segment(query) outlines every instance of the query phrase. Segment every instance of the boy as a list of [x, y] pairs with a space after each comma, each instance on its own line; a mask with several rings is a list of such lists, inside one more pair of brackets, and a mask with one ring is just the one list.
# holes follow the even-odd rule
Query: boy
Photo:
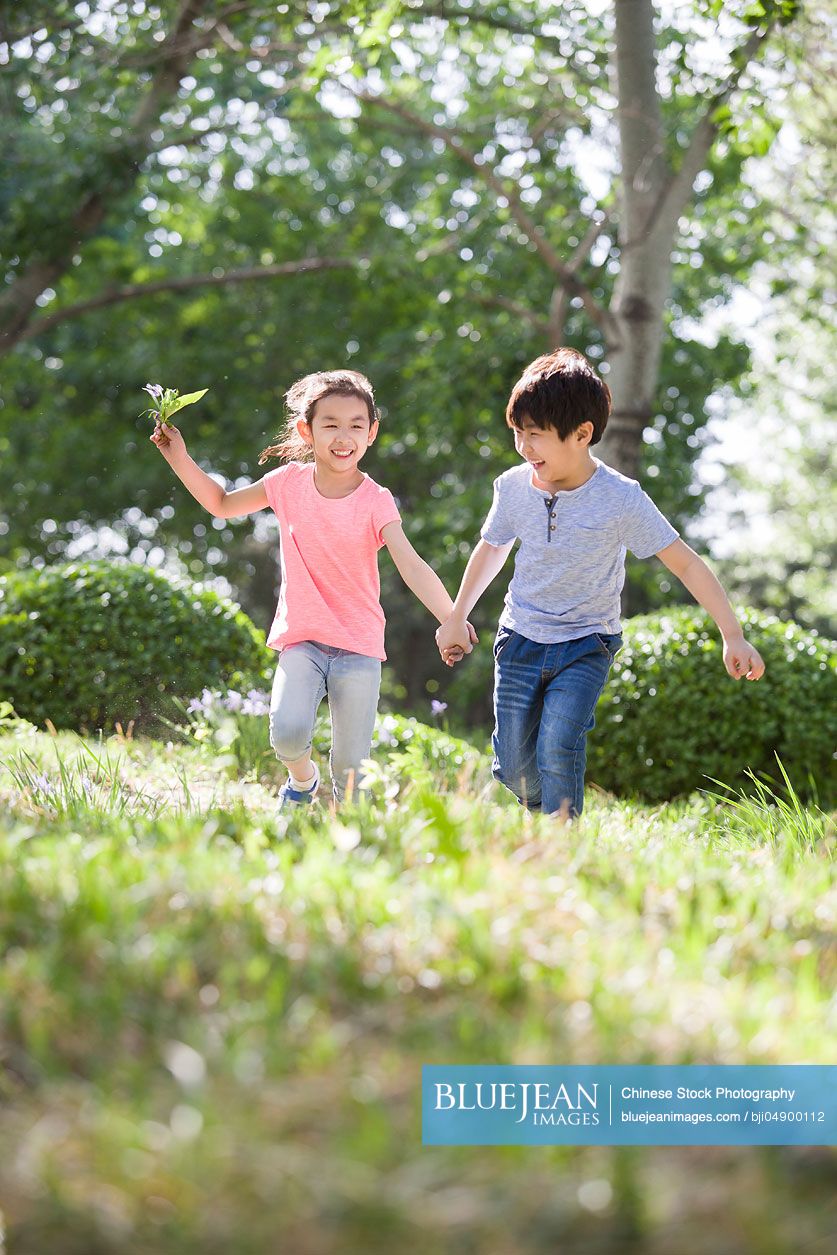
[[590, 448], [602, 438], [610, 410], [610, 391], [581, 353], [562, 347], [531, 362], [512, 391], [505, 416], [524, 464], [505, 472], [495, 481], [493, 503], [465, 571], [451, 615], [435, 634], [442, 658], [453, 665], [453, 650], [472, 651], [466, 620], [476, 602], [502, 567], [516, 540], [521, 540], [494, 647], [495, 663], [493, 773], [527, 808], [572, 819], [582, 812], [587, 732], [594, 726], [594, 709], [620, 644], [620, 594], [625, 578], [625, 548], [642, 559], [656, 554], [714, 619], [724, 639], [724, 667], [733, 678], [759, 679], [765, 671], [760, 655], [747, 641], [719, 582], [702, 559], [685, 544], [636, 481], [627, 478], [591, 456]]

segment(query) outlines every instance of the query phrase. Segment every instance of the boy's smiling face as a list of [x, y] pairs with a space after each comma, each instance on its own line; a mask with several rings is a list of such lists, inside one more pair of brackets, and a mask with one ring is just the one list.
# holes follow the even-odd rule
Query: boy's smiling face
[[596, 467], [589, 451], [589, 445], [593, 430], [592, 422], [584, 422], [563, 440], [554, 428], [539, 428], [527, 417], [520, 428], [513, 427], [516, 451], [533, 467], [533, 485], [543, 491], [553, 492], [578, 487], [588, 479]]

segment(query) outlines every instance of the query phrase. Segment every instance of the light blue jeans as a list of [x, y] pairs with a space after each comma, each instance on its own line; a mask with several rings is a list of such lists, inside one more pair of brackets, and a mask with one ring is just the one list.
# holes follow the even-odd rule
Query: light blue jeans
[[305, 641], [284, 648], [280, 654], [273, 683], [270, 713], [270, 743], [280, 760], [291, 763], [310, 751], [317, 710], [323, 697], [327, 695], [332, 727], [332, 746], [329, 760], [335, 801], [344, 801], [348, 789], [354, 791], [360, 779], [362, 760], [370, 756], [381, 678], [381, 662], [377, 659], [313, 641]]

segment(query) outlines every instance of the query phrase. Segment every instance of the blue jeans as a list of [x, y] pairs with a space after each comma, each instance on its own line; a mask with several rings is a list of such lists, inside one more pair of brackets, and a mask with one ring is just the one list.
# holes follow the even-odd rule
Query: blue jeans
[[270, 743], [278, 757], [285, 762], [294, 762], [310, 750], [317, 710], [323, 697], [328, 696], [332, 728], [332, 746], [329, 760], [335, 800], [343, 801], [349, 788], [355, 790], [360, 778], [362, 760], [370, 756], [381, 677], [381, 663], [378, 659], [312, 641], [305, 641], [283, 648], [279, 657], [272, 690], [270, 714]]
[[501, 625], [494, 644], [495, 668], [494, 711], [495, 715], [493, 776], [515, 794], [524, 807], [549, 813], [560, 812], [571, 818], [582, 814], [587, 732], [594, 726], [594, 711], [614, 657], [621, 645], [621, 635], [594, 634], [561, 643], [539, 644]]

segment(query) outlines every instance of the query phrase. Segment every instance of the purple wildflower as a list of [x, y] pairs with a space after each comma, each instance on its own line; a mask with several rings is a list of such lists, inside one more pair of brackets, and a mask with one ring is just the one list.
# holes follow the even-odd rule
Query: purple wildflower
[[433, 699], [431, 702], [431, 712], [434, 717], [442, 715], [447, 709], [447, 703]]
[[55, 797], [58, 792], [56, 784], [44, 773], [36, 773], [30, 779], [30, 786], [42, 793], [49, 798]]
[[269, 694], [252, 688], [247, 694], [243, 701], [241, 708], [241, 713], [246, 715], [259, 716], [266, 715], [269, 711]]
[[192, 698], [187, 707], [187, 713], [205, 715], [209, 713], [214, 703], [214, 695], [208, 688], [204, 688], [200, 698]]
[[390, 715], [386, 715], [379, 719], [376, 730], [376, 745], [383, 745], [391, 747], [398, 747], [397, 726], [396, 720]]

